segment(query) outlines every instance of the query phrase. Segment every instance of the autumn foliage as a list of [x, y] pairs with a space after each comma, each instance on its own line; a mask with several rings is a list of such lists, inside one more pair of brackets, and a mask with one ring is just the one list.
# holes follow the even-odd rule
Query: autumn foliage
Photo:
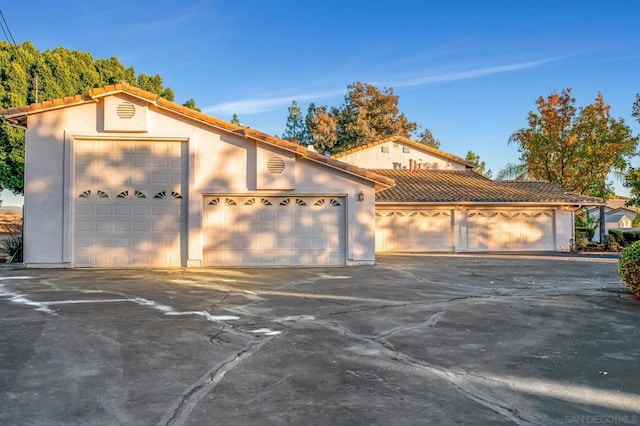
[[571, 88], [558, 93], [554, 92], [546, 98], [540, 97], [537, 101], [537, 112], [530, 112], [528, 116], [528, 126], [513, 133], [509, 142], [519, 144], [520, 161], [526, 165], [529, 178], [544, 180], [560, 185], [567, 190], [583, 194], [608, 198], [611, 190], [607, 183], [607, 176], [612, 170], [623, 171], [627, 168], [629, 158], [634, 155], [638, 141], [622, 118], [616, 120], [610, 116], [610, 106], [605, 103], [603, 96], [599, 93], [594, 103], [579, 109], [575, 107], [575, 100], [571, 95]]

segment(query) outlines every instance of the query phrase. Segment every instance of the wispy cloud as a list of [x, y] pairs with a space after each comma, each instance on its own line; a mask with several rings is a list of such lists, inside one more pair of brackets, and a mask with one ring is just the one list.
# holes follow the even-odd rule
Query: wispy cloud
[[[566, 58], [567, 56], [495, 66], [456, 72], [432, 74], [383, 82], [371, 82], [371, 84], [393, 88], [419, 86], [436, 83], [478, 78], [494, 74], [513, 72], [537, 67]], [[205, 112], [213, 114], [253, 114], [271, 111], [279, 107], [290, 104], [292, 100], [303, 101], [310, 100], [314, 101], [339, 96], [345, 93], [345, 88], [340, 88], [287, 96], [251, 98], [217, 104], [203, 108]]]
[[315, 100], [324, 99], [344, 94], [344, 89], [334, 89], [324, 91], [305, 93], [295, 95], [270, 98], [252, 98], [222, 103], [202, 108], [202, 111], [213, 114], [230, 114], [234, 113], [241, 114], [255, 114], [270, 111], [284, 105], [289, 105], [293, 100], [300, 101]]
[[559, 57], [504, 65], [463, 71], [450, 73], [434, 74], [406, 79], [385, 83], [386, 86], [397, 87], [404, 87], [417, 86], [441, 82], [446, 82], [469, 79], [477, 78], [494, 74], [505, 73], [538, 67], [542, 65], [560, 60], [566, 58], [566, 57]]

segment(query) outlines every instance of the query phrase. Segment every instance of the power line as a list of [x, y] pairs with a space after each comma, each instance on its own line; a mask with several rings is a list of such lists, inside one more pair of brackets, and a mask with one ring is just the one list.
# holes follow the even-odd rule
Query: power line
[[[14, 46], [17, 46], [17, 43], [16, 43], [12, 33], [11, 32], [7, 22], [0, 8], [0, 16], [4, 25], [4, 26], [0, 25], [1, 26], [2, 26], [3, 33], [5, 34], [5, 37], [9, 43], [13, 43]], [[6, 32], [5, 30], [6, 27]], [[8, 32], [8, 37], [7, 35]]]

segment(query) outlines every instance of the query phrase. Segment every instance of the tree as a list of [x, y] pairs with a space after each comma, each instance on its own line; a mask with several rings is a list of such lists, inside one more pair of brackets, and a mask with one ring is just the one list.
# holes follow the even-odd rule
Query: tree
[[282, 135], [282, 139], [301, 144], [303, 142], [305, 126], [301, 110], [297, 103], [297, 101], [293, 100], [291, 105], [288, 109], [288, 115], [286, 123], [285, 133]]
[[232, 124], [241, 125], [241, 123], [239, 119], [237, 114], [235, 113], [234, 113], [231, 119], [231, 122]]
[[313, 121], [316, 116], [316, 107], [315, 103], [311, 102], [307, 108], [307, 112], [305, 116], [304, 123], [305, 130], [303, 134], [303, 145], [311, 145], [314, 143], [312, 135], [314, 131], [314, 125]]
[[[417, 128], [417, 124], [408, 120], [404, 114], [399, 111], [398, 105], [399, 97], [393, 93], [393, 89], [387, 88], [380, 90], [375, 86], [358, 82], [348, 85], [343, 105], [339, 107], [331, 106], [316, 106], [313, 102], [309, 106], [303, 123], [304, 131], [296, 140], [304, 144], [312, 144], [321, 152], [333, 153], [347, 150], [356, 146], [392, 136], [401, 136], [409, 138]], [[285, 136], [292, 137], [288, 130]]]
[[335, 117], [338, 112], [335, 106], [331, 112], [326, 112], [326, 107], [322, 106], [315, 109], [315, 115], [311, 118], [312, 130], [311, 136], [314, 142], [314, 147], [316, 151], [324, 154], [332, 152], [338, 140], [337, 129], [337, 121]]
[[439, 149], [441, 144], [439, 140], [434, 137], [432, 133], [429, 129], [424, 129], [422, 132], [418, 133], [417, 138], [418, 136], [418, 142], [430, 146], [434, 148]]
[[476, 165], [473, 169], [474, 172], [489, 179], [493, 178], [492, 177], [492, 170], [486, 170], [486, 165], [485, 161], [481, 161], [479, 155], [469, 150], [467, 153], [465, 160]]
[[520, 180], [529, 180], [529, 176], [526, 164], [522, 163], [509, 163], [497, 173], [497, 179]]
[[337, 116], [338, 148], [344, 150], [391, 136], [401, 136], [408, 137], [417, 129], [417, 124], [408, 120], [404, 114], [400, 112], [398, 107], [399, 97], [395, 95], [392, 88], [385, 88], [381, 91], [375, 86], [359, 82], [348, 85], [345, 101]]
[[[142, 88], [173, 102], [174, 94], [170, 88], [163, 86], [161, 75], [149, 76], [141, 73], [138, 77], [132, 67], [125, 68], [116, 57], [94, 60], [89, 52], [71, 51], [62, 47], [40, 52], [29, 41], [18, 46], [0, 41], [0, 107], [4, 108], [20, 106], [31, 103], [45, 101], [86, 92], [94, 87], [110, 85], [125, 81], [134, 86]], [[24, 131], [14, 128], [0, 121], [0, 190], [7, 188], [15, 194], [23, 194], [24, 148]]]
[[627, 168], [629, 158], [634, 154], [638, 141], [637, 137], [632, 136], [631, 131], [622, 118], [616, 120], [610, 116], [610, 107], [604, 101], [602, 94], [598, 94], [594, 103], [579, 109], [574, 106], [575, 100], [571, 95], [571, 89], [566, 89], [559, 94], [554, 92], [546, 98], [539, 97], [537, 101], [537, 112], [529, 112], [528, 119], [529, 126], [518, 130], [510, 136], [509, 143], [518, 143], [521, 163], [525, 165], [530, 178], [545, 180], [556, 184], [567, 190], [583, 194], [606, 198], [613, 193], [611, 186], [606, 180], [611, 171], [623, 171]]
[[[640, 169], [636, 168], [629, 168], [625, 176], [623, 185], [628, 188], [630, 188], [630, 192], [631, 198], [624, 204], [627, 206], [635, 206], [640, 207]], [[636, 94], [636, 98], [632, 108], [632, 115], [640, 123], [640, 94]], [[640, 220], [637, 213], [634, 219], [634, 227], [636, 226], [635, 222]]]
[[197, 107], [194, 99], [192, 98], [191, 98], [184, 103], [182, 105], [188, 108], [192, 109], [196, 111], [200, 112], [202, 111], [198, 108]]

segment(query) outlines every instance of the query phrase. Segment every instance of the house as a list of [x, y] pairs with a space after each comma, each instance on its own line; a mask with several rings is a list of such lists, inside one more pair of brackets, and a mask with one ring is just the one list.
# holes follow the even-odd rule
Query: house
[[0, 110], [0, 115], [11, 124], [25, 129], [24, 260], [27, 267], [99, 267], [166, 266], [170, 267], [340, 265], [370, 264], [374, 263], [374, 208], [375, 192], [394, 186], [394, 179], [309, 151], [303, 147], [251, 129], [229, 123], [165, 100], [152, 93], [122, 83], [92, 90], [86, 94]]
[[547, 182], [535, 181], [494, 181], [474, 173], [472, 164], [461, 158], [403, 137], [391, 137], [336, 154], [333, 158], [364, 168], [394, 180], [397, 185], [376, 193], [376, 251], [414, 252], [569, 251], [574, 237], [574, 211], [578, 206], [601, 205], [601, 199], [571, 193]]
[[[636, 217], [637, 211], [637, 207], [628, 207], [624, 206], [625, 200], [613, 199], [615, 200], [607, 200], [604, 207], [605, 227], [605, 235], [609, 233], [610, 230], [634, 230], [633, 225], [633, 221]], [[588, 208], [589, 215], [598, 225], [594, 232], [594, 240], [599, 241], [600, 234], [599, 229], [600, 208]]]

